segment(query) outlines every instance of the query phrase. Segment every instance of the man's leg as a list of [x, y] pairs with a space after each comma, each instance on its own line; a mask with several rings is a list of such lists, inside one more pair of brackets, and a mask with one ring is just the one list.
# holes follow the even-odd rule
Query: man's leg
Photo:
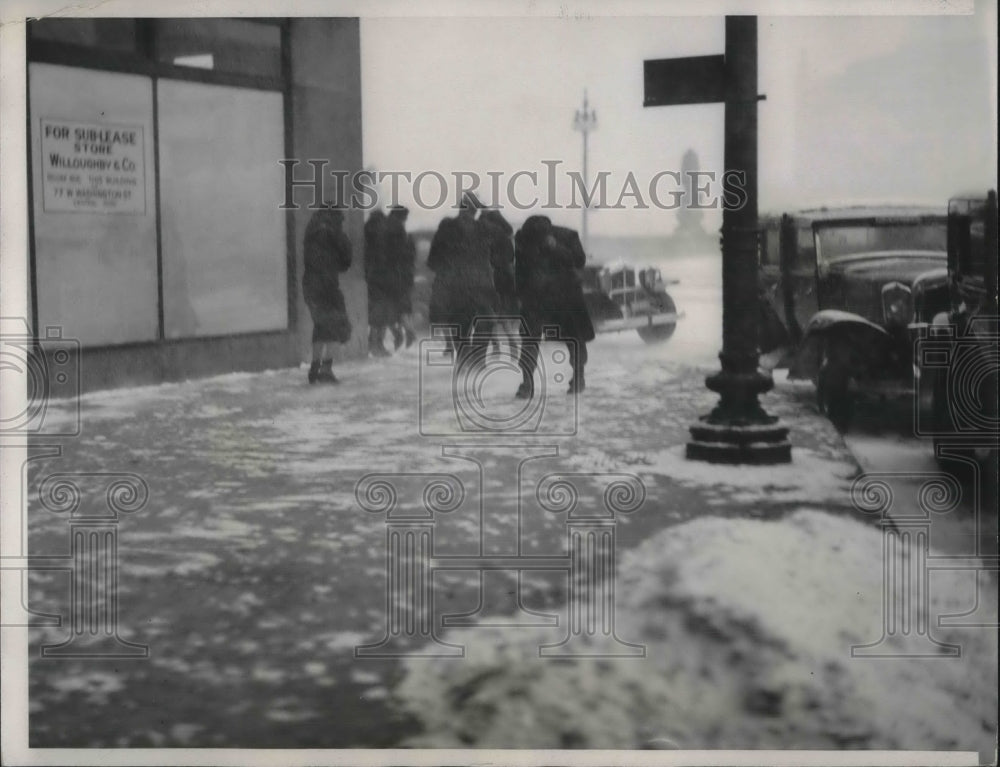
[[402, 326], [403, 323], [401, 314], [394, 308], [392, 321], [390, 325], [390, 330], [392, 334], [394, 347], [394, 351], [399, 349], [402, 345], [404, 340]]
[[477, 313], [471, 309], [462, 316], [458, 342], [459, 346], [456, 358], [456, 372], [461, 368], [466, 373], [481, 366], [485, 361], [489, 346], [489, 334], [488, 323], [481, 319]]
[[534, 375], [537, 364], [539, 352], [539, 341], [533, 337], [522, 337], [520, 347], [519, 365], [522, 373], [522, 382], [516, 393], [516, 398], [531, 399], [534, 394]]
[[312, 384], [316, 383], [321, 364], [323, 358], [324, 346], [322, 342], [315, 340], [315, 332], [312, 344], [312, 356], [311, 363], [308, 374], [308, 382]]
[[520, 337], [519, 328], [519, 323], [513, 320], [509, 320], [504, 323], [504, 328], [505, 336], [509, 346], [509, 354], [512, 359], [519, 359], [519, 341]]
[[416, 335], [412, 323], [411, 315], [408, 313], [400, 314], [400, 323], [403, 329], [405, 338], [405, 345], [407, 349], [416, 341]]
[[588, 357], [586, 343], [580, 341], [572, 342], [567, 343], [571, 368], [573, 372], [573, 377], [570, 382], [568, 392], [570, 394], [581, 392], [585, 389], [585, 381], [584, 370]]
[[339, 383], [332, 370], [332, 352], [330, 349], [330, 344], [323, 342], [324, 343], [314, 344], [314, 359], [318, 359], [319, 363], [314, 377], [316, 383], [332, 384]]
[[498, 320], [493, 322], [492, 333], [488, 343], [493, 353], [499, 354], [501, 350], [500, 343], [500, 337], [503, 332], [503, 322]]
[[370, 324], [369, 337], [369, 350], [372, 355], [378, 357], [388, 356], [389, 352], [385, 348], [383, 344], [383, 340], [385, 329], [384, 325], [376, 321]]

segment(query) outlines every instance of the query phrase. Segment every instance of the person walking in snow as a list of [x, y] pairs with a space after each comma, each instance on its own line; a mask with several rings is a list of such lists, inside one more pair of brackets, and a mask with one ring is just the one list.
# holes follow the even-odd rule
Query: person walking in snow
[[346, 343], [350, 338], [352, 329], [339, 283], [339, 274], [350, 267], [352, 260], [352, 244], [343, 229], [343, 210], [329, 206], [315, 212], [308, 223], [304, 237], [304, 270], [302, 280], [303, 296], [313, 321], [312, 346], [312, 359], [308, 374], [309, 383], [338, 384], [332, 369], [332, 343]]
[[514, 276], [514, 259], [513, 228], [497, 209], [487, 209], [482, 212], [478, 220], [483, 229], [488, 246], [496, 300], [497, 319], [493, 327], [494, 337], [492, 341], [495, 350], [499, 351], [499, 335], [509, 339], [512, 356], [516, 359], [518, 355], [518, 324], [516, 320], [519, 308]]
[[522, 339], [520, 359], [522, 382], [515, 396], [529, 400], [534, 394], [534, 377], [540, 342], [546, 327], [557, 326], [560, 339], [566, 339], [573, 376], [569, 384], [569, 393], [576, 394], [585, 389], [584, 367], [587, 361], [586, 343], [594, 339], [595, 333], [585, 302], [578, 272], [585, 264], [586, 257], [578, 235], [573, 229], [553, 225], [546, 216], [532, 216], [527, 219], [515, 237], [515, 282], [520, 305], [520, 313], [527, 335]]
[[405, 342], [407, 348], [412, 345], [416, 338], [411, 319], [412, 309], [411, 293], [414, 285], [416, 262], [416, 248], [412, 237], [406, 232], [406, 222], [409, 212], [406, 207], [395, 204], [390, 211], [386, 225], [386, 253], [388, 267], [392, 276], [391, 297], [393, 306], [391, 330], [394, 340], [396, 350]]
[[435, 273], [429, 309], [431, 325], [453, 326], [458, 335], [449, 340], [449, 349], [456, 354], [456, 363], [463, 354], [486, 355], [485, 339], [478, 336], [484, 331], [482, 318], [488, 322], [496, 313], [496, 293], [493, 282], [493, 274], [488, 243], [483, 230], [476, 220], [477, 209], [482, 205], [471, 195], [467, 194], [462, 199], [458, 216], [442, 220], [432, 241], [427, 263], [428, 268]]
[[395, 282], [393, 271], [389, 262], [387, 246], [387, 218], [381, 210], [374, 210], [364, 226], [365, 243], [364, 256], [364, 264], [368, 295], [369, 352], [375, 357], [384, 357], [390, 355], [382, 343], [386, 329], [395, 322], [395, 311], [393, 297]]

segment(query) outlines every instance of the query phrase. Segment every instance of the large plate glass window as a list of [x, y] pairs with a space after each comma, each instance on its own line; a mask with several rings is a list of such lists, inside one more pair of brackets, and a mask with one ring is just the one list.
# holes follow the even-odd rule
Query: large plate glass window
[[283, 121], [282, 93], [163, 79], [158, 82], [161, 225], [165, 336], [171, 338], [286, 329], [288, 317], [285, 211], [280, 209], [282, 191]]
[[84, 345], [108, 345], [157, 339], [158, 331], [152, 80], [148, 77], [32, 62], [29, 72], [34, 229], [38, 323], [43, 336], [45, 326], [61, 326], [64, 336], [79, 340]]

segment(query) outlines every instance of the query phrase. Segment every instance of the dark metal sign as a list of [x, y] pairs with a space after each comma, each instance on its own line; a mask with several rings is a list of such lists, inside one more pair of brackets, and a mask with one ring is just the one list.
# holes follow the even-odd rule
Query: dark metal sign
[[704, 56], [651, 60], [644, 61], [644, 107], [725, 102], [726, 98], [726, 85], [725, 56], [720, 54]]

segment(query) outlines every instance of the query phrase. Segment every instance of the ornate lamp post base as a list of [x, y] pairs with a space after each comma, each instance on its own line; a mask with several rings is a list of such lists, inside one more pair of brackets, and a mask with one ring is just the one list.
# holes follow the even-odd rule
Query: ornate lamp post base
[[791, 462], [791, 445], [787, 438], [789, 428], [778, 425], [776, 417], [773, 425], [716, 425], [708, 422], [710, 416], [706, 416], [697, 424], [691, 426], [690, 431], [693, 439], [686, 445], [686, 458], [721, 464], [744, 464], [767, 465]]
[[[757, 400], [758, 395], [772, 389], [773, 379], [757, 371], [734, 373], [726, 370], [728, 360], [722, 354], [724, 370], [706, 378], [706, 387], [720, 394], [720, 401], [710, 414], [702, 417], [689, 430], [693, 440], [687, 443], [686, 458], [724, 464], [774, 464], [791, 462], [791, 445], [787, 438], [789, 430], [780, 424], [778, 418], [767, 414]], [[749, 357], [742, 362], [751, 361]]]

